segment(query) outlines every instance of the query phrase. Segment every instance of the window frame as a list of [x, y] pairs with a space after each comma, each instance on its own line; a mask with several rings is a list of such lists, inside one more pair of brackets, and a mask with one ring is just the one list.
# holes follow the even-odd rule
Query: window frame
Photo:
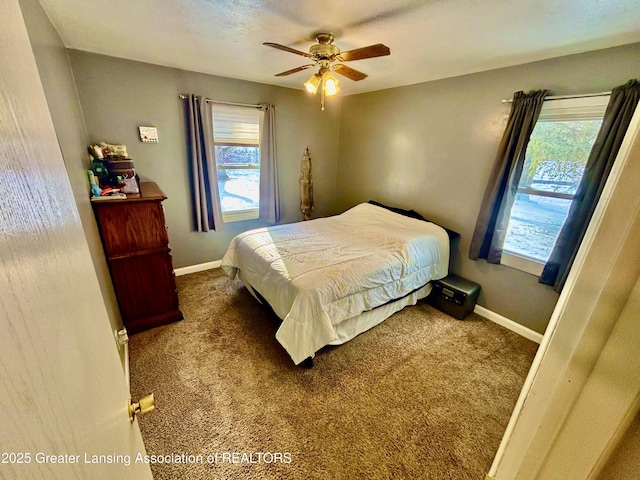
[[[259, 111], [257, 120], [258, 130], [257, 138], [255, 139], [255, 143], [251, 143], [239, 141], [233, 141], [233, 139], [225, 138], [226, 141], [216, 141], [216, 120], [216, 108], [227, 110], [236, 110], [248, 108], [252, 109], [257, 107], [242, 106], [223, 104], [214, 104], [212, 114], [213, 118], [212, 124], [214, 131], [214, 149], [217, 147], [244, 147], [257, 148], [260, 155], [260, 127], [261, 121]], [[259, 206], [257, 207], [238, 210], [223, 211], [222, 216], [225, 223], [249, 220], [255, 220], [259, 218]], [[256, 165], [248, 164], [226, 165], [219, 165], [216, 157], [216, 172], [228, 169], [251, 169], [260, 170], [260, 164]], [[222, 202], [222, 191], [218, 192], [219, 201]]]
[[[594, 120], [602, 120], [609, 101], [609, 95], [597, 95], [593, 96], [545, 100], [537, 122], [560, 122]], [[542, 262], [537, 259], [515, 252], [503, 249], [500, 264], [540, 277], [542, 273], [546, 262]], [[551, 192], [535, 189], [526, 189], [518, 188], [517, 193], [573, 200], [575, 195], [570, 194]]]

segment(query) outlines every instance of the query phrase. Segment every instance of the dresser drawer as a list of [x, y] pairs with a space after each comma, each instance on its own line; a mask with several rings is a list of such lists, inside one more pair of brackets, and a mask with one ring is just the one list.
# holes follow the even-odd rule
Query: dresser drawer
[[118, 256], [132, 252], [145, 251], [166, 247], [168, 243], [168, 238], [162, 206], [159, 202], [138, 202], [111, 204], [104, 203], [95, 206], [98, 213], [98, 222], [105, 250], [108, 257]]
[[178, 311], [178, 298], [174, 274], [172, 268], [172, 260], [170, 254], [161, 252], [134, 256], [112, 260], [110, 264], [111, 273], [124, 325], [128, 331], [133, 323], [146, 319], [156, 317], [165, 313]]

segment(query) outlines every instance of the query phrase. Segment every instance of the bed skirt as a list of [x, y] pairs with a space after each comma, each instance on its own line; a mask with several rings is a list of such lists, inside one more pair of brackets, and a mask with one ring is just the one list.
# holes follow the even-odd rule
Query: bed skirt
[[[431, 282], [399, 299], [392, 301], [368, 311], [346, 320], [335, 326], [336, 338], [332, 341], [327, 345], [341, 345], [381, 323], [395, 313], [410, 305], [415, 305], [417, 301], [428, 296], [432, 288]], [[237, 270], [237, 275], [254, 298], [261, 304], [266, 304], [273, 311], [271, 307], [261, 294], [259, 294], [243, 276], [241, 270]], [[290, 353], [286, 345], [282, 343], [278, 336], [278, 332], [276, 332], [276, 338], [286, 350]]]

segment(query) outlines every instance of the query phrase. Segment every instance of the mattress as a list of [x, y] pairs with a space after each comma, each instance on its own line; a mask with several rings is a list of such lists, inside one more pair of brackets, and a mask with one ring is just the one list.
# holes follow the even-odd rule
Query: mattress
[[232, 279], [238, 274], [247, 287], [257, 290], [283, 322], [275, 335], [296, 364], [314, 355], [321, 348], [330, 344], [342, 343], [376, 324], [407, 304], [414, 303], [428, 292], [427, 285], [432, 280], [443, 278], [448, 274], [449, 252], [449, 237], [443, 228], [429, 222], [406, 217], [369, 203], [362, 203], [339, 215], [303, 222], [256, 229], [239, 234], [232, 241], [222, 261], [221, 267]]

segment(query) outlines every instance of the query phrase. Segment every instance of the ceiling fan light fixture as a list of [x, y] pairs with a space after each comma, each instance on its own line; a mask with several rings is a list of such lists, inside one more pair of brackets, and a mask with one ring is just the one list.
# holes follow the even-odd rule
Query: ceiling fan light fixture
[[320, 85], [322, 77], [318, 74], [315, 74], [310, 77], [308, 81], [304, 83], [305, 88], [309, 93], [316, 94], [317, 90]]
[[335, 95], [339, 90], [338, 79], [329, 72], [325, 72], [322, 77], [323, 83], [323, 88], [326, 95], [329, 96]]

